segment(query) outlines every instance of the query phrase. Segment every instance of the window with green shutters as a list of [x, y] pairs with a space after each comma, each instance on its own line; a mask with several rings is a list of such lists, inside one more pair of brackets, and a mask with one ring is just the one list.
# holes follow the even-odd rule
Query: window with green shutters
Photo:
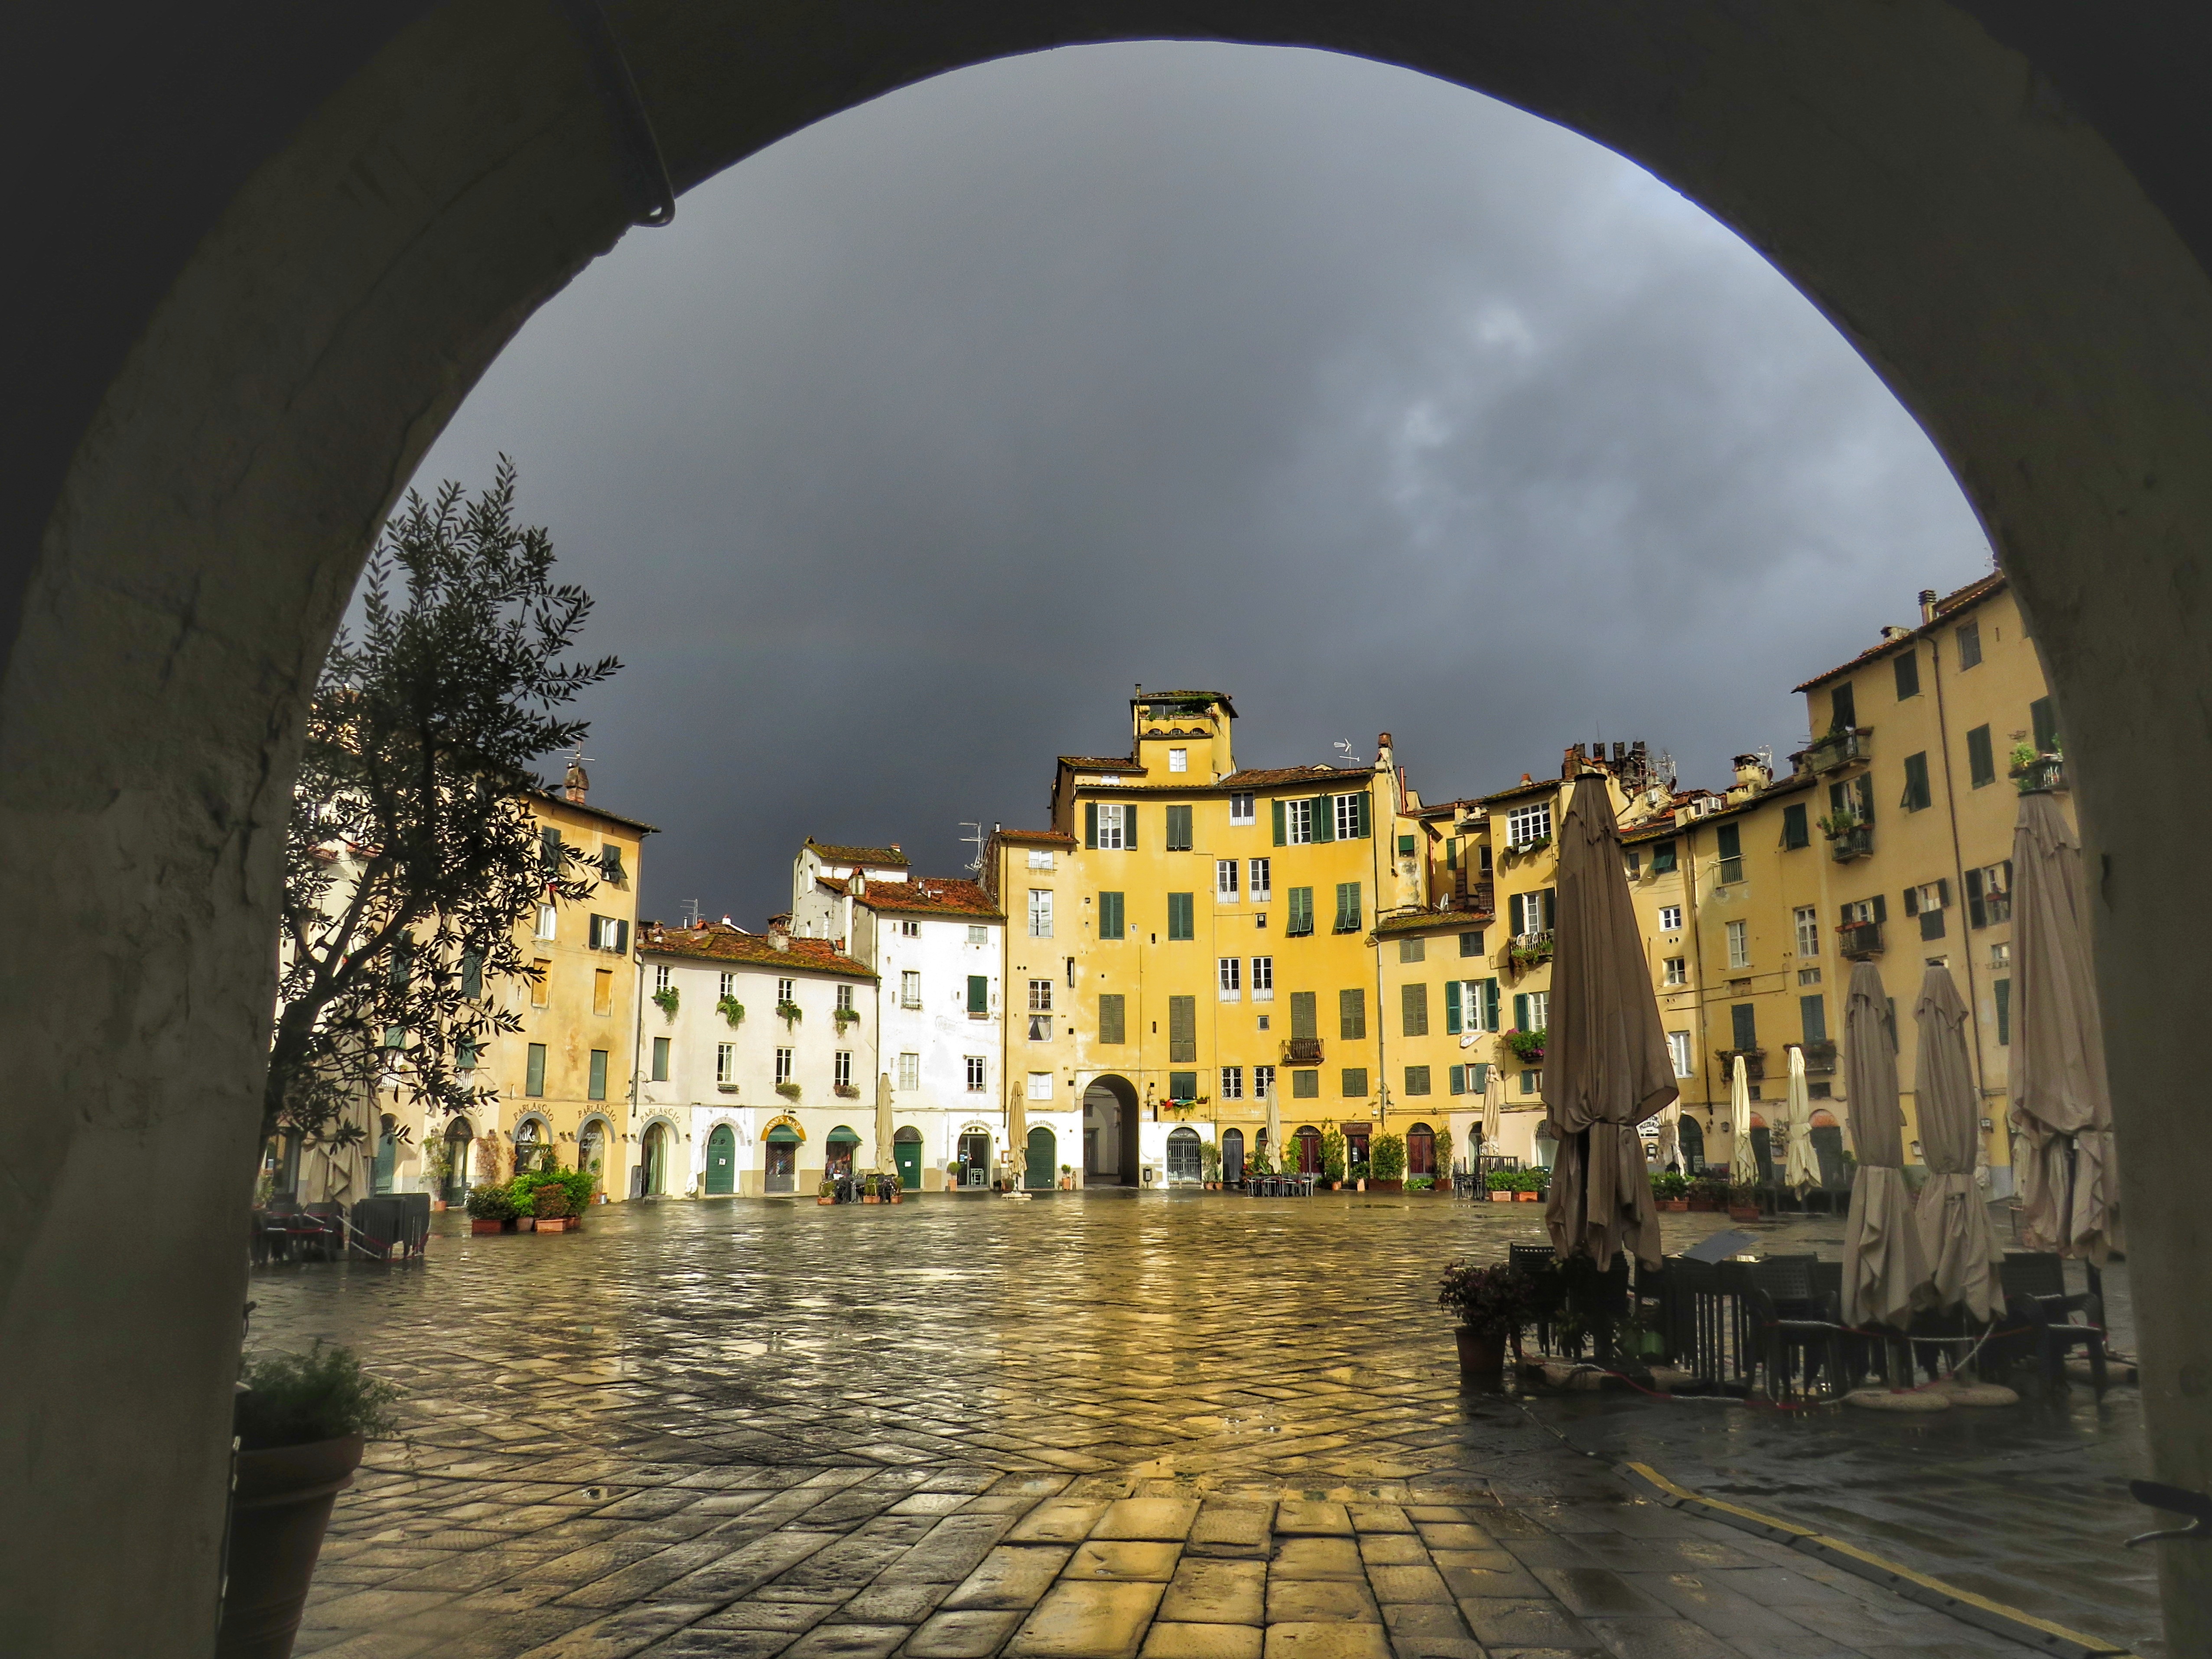
[[1484, 1030], [1495, 1032], [1498, 1030], [1501, 995], [1498, 980], [1494, 976], [1482, 981], [1484, 1000]]
[[1405, 1068], [1405, 1093], [1408, 1096], [1427, 1096], [1431, 1092], [1431, 1067], [1425, 1066], [1409, 1066]]
[[[1367, 794], [1338, 795], [1333, 799], [1334, 838], [1340, 840], [1366, 839], [1371, 834], [1369, 818], [1370, 802]], [[1403, 852], [1412, 853], [1411, 837], [1407, 837]]]
[[1361, 926], [1362, 908], [1360, 883], [1355, 881], [1337, 884], [1336, 893], [1337, 909], [1334, 932], [1340, 933], [1358, 932]]
[[1855, 689], [1853, 683], [1847, 681], [1834, 687], [1831, 693], [1832, 729], [1852, 729], [1856, 727]]
[[1786, 850], [1809, 847], [1809, 829], [1808, 807], [1802, 803], [1784, 807], [1783, 823], [1783, 846]]
[[1486, 1089], [1488, 1066], [1486, 1062], [1452, 1066], [1449, 1069], [1449, 1091], [1453, 1094], [1482, 1094]]
[[1674, 841], [1667, 841], [1655, 844], [1651, 849], [1651, 870], [1655, 875], [1674, 872], [1677, 868], [1677, 847]]
[[988, 977], [984, 975], [968, 975], [966, 1006], [969, 1015], [988, 1014], [989, 1006]]
[[1525, 1031], [1532, 1029], [1530, 1023], [1531, 1016], [1528, 994], [1515, 994], [1513, 1000], [1513, 1024], [1515, 1029]]
[[1189, 851], [1192, 848], [1192, 807], [1188, 805], [1168, 805], [1165, 809], [1165, 848], [1170, 851]]
[[1099, 997], [1098, 1040], [1102, 1044], [1118, 1045], [1125, 1043], [1125, 999], [1122, 994], [1101, 994]]
[[607, 1097], [607, 1081], [609, 1051], [602, 1049], [590, 1050], [588, 1098], [593, 1101], [605, 1101]]
[[2060, 734], [2056, 720], [2055, 708], [2051, 699], [2047, 696], [2033, 701], [2029, 706], [2033, 742], [2039, 754], [2057, 753], [2060, 746]]
[[1309, 816], [1310, 840], [1316, 843], [1333, 842], [1335, 839], [1335, 817], [1331, 796], [1324, 795], [1304, 803]]
[[463, 997], [474, 1000], [482, 998], [483, 992], [483, 966], [482, 954], [473, 951], [466, 951], [462, 955], [460, 965], [460, 993]]
[[1197, 1073], [1194, 1071], [1171, 1071], [1169, 1079], [1169, 1098], [1176, 1102], [1192, 1102], [1197, 1098]]
[[1294, 1098], [1317, 1098], [1320, 1094], [1319, 1072], [1312, 1069], [1299, 1069], [1291, 1072], [1291, 1094]]
[[1827, 1039], [1824, 996], [1818, 994], [1800, 996], [1802, 1036], [1806, 1044], [1826, 1042]]
[[1481, 930], [1461, 933], [1458, 937], [1460, 956], [1463, 957], [1480, 957], [1483, 953], [1484, 934]]
[[1172, 893], [1167, 894], [1168, 909], [1168, 936], [1170, 941], [1194, 939], [1194, 895], [1190, 893]]
[[1449, 980], [1445, 985], [1445, 1012], [1446, 1031], [1447, 1035], [1457, 1035], [1462, 1031], [1465, 1014], [1463, 999], [1465, 982]]
[[1346, 1098], [1365, 1098], [1369, 1093], [1368, 1070], [1364, 1067], [1344, 1067], [1341, 1075], [1343, 1097]]
[[1340, 1037], [1346, 1040], [1364, 1039], [1366, 1035], [1364, 989], [1350, 988], [1340, 990]]
[[1281, 846], [1285, 844], [1285, 804], [1280, 798], [1270, 800], [1273, 845]]
[[1996, 1041], [2000, 1046], [2008, 1046], [2010, 1036], [2010, 979], [1994, 980], [1993, 984], [1997, 1033]]
[[529, 1097], [542, 1097], [545, 1092], [545, 1076], [548, 1047], [542, 1043], [532, 1043], [527, 1046], [525, 1093]]
[[[1416, 848], [1415, 836], [1410, 835], [1401, 835], [1397, 838], [1398, 854], [1400, 857], [1410, 857], [1414, 854]], [[1447, 867], [1452, 867], [1449, 863]]]
[[1169, 1059], [1170, 1062], [1196, 1062], [1196, 1000], [1194, 996], [1176, 995], [1169, 997]]
[[1399, 945], [1399, 959], [1401, 963], [1419, 963], [1425, 961], [1426, 939], [1418, 937], [1402, 939]]
[[653, 1041], [651, 1081], [665, 1082], [669, 1080], [669, 1069], [671, 1039], [655, 1036]]
[[1971, 786], [1977, 788], [1993, 783], [1996, 777], [1991, 727], [1985, 724], [1968, 731], [1966, 737]]
[[1741, 854], [1741, 827], [1734, 823], [1717, 827], [1717, 838], [1719, 857], [1718, 880], [1724, 884], [1741, 882], [1744, 878], [1744, 866]]
[[1407, 984], [1401, 987], [1401, 1018], [1403, 1036], [1425, 1036], [1429, 1030], [1427, 987], [1424, 984]]
[[1467, 1093], [1465, 1077], [1467, 1068], [1463, 1065], [1454, 1064], [1448, 1067], [1448, 1092], [1455, 1097]]
[[1917, 649], [1907, 651], [1893, 659], [1897, 698], [1903, 701], [1919, 695], [1920, 690], [1919, 667]]
[[1310, 936], [1314, 931], [1313, 904], [1313, 889], [1310, 887], [1292, 887], [1287, 890], [1287, 911], [1285, 933], [1288, 937]]
[[1290, 999], [1291, 1007], [1291, 1035], [1294, 1039], [1316, 1039], [1318, 1036], [1317, 1014], [1317, 994], [1310, 991], [1291, 992]]
[[1125, 937], [1124, 896], [1123, 892], [1101, 892], [1098, 896], [1098, 937], [1103, 939], [1119, 939]]
[[1905, 786], [1899, 805], [1906, 811], [1923, 811], [1932, 804], [1927, 757], [1925, 750], [1905, 757], [1904, 762]]
[[1449, 837], [1445, 843], [1447, 871], [1456, 871], [1460, 868], [1459, 856], [1460, 837]]
[[1737, 1050], [1750, 1051], [1758, 1048], [1755, 1013], [1755, 1005], [1747, 1003], [1731, 1004], [1730, 1012], [1734, 1046]]
[[558, 828], [546, 827], [540, 830], [540, 861], [543, 871], [549, 875], [558, 875], [562, 861], [562, 842]]

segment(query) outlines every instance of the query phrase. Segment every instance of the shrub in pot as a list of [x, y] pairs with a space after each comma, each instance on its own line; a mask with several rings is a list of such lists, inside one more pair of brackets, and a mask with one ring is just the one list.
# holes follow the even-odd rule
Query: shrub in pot
[[1391, 1133], [1386, 1133], [1375, 1137], [1370, 1144], [1368, 1175], [1370, 1187], [1377, 1190], [1394, 1191], [1401, 1189], [1406, 1166], [1406, 1149], [1403, 1136]]
[[311, 1352], [247, 1360], [234, 1420], [240, 1445], [231, 1511], [217, 1659], [289, 1659], [336, 1494], [350, 1485], [367, 1439], [392, 1433], [397, 1388], [367, 1375], [350, 1350], [317, 1345]]
[[1461, 1260], [1448, 1266], [1440, 1282], [1439, 1304], [1456, 1313], [1461, 1322], [1455, 1334], [1463, 1382], [1495, 1387], [1501, 1382], [1504, 1353], [1510, 1342], [1517, 1351], [1520, 1329], [1534, 1311], [1535, 1292], [1528, 1277], [1504, 1265], [1478, 1267]]
[[541, 1231], [566, 1231], [572, 1211], [571, 1197], [566, 1184], [559, 1182], [549, 1182], [539, 1186], [533, 1195], [532, 1209]]
[[517, 1207], [512, 1193], [505, 1184], [488, 1185], [471, 1187], [466, 1202], [466, 1209], [471, 1219], [472, 1234], [503, 1232], [516, 1218]]

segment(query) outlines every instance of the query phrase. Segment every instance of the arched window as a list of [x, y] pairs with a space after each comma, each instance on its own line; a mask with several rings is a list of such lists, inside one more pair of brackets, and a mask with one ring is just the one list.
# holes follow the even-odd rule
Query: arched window
[[[1222, 1179], [1224, 1184], [1241, 1183], [1243, 1178], [1245, 1142], [1243, 1130], [1230, 1127], [1221, 1135], [1222, 1164]], [[1258, 1132], [1264, 1136], [1264, 1130]]]

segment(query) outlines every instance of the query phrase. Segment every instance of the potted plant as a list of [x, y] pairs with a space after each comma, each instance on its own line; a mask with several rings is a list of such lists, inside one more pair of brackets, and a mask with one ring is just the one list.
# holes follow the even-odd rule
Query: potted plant
[[1727, 1207], [1731, 1219], [1738, 1222], [1755, 1221], [1760, 1218], [1758, 1190], [1753, 1182], [1731, 1183], [1727, 1188]]
[[230, 1509], [225, 1585], [216, 1652], [220, 1659], [283, 1659], [291, 1650], [331, 1509], [338, 1492], [350, 1486], [367, 1440], [394, 1432], [396, 1387], [366, 1375], [349, 1350], [318, 1345], [311, 1352], [248, 1359], [243, 1367], [234, 1420], [239, 1445]]
[[568, 1184], [559, 1180], [550, 1180], [539, 1184], [532, 1196], [532, 1211], [538, 1231], [566, 1231], [573, 1224], [573, 1206]]
[[1546, 1197], [1551, 1172], [1540, 1167], [1521, 1171], [1522, 1182], [1516, 1190], [1516, 1202], [1540, 1202]]
[[795, 1001], [781, 1000], [776, 1005], [775, 1014], [785, 1021], [787, 1030], [803, 1017], [803, 1011]]
[[1548, 1028], [1540, 1028], [1525, 1031], [1516, 1028], [1508, 1029], [1501, 1039], [1511, 1052], [1526, 1066], [1540, 1065], [1544, 1060]]
[[483, 1184], [471, 1188], [465, 1203], [472, 1235], [495, 1234], [512, 1230], [516, 1218], [516, 1209], [512, 1194], [505, 1185]]
[[835, 1181], [825, 1176], [817, 1185], [817, 1205], [830, 1205], [835, 1203], [836, 1186]]
[[833, 1094], [839, 1097], [848, 1099], [857, 1099], [860, 1092], [857, 1085], [848, 1084], [833, 1085]]
[[1675, 1171], [1654, 1171], [1650, 1177], [1655, 1200], [1661, 1210], [1674, 1212], [1686, 1212], [1689, 1207], [1688, 1195], [1690, 1184], [1686, 1177]]
[[1520, 1330], [1534, 1307], [1534, 1291], [1528, 1278], [1505, 1265], [1480, 1267], [1457, 1261], [1447, 1267], [1441, 1281], [1439, 1304], [1457, 1314], [1460, 1322], [1455, 1333], [1463, 1384], [1491, 1388], [1501, 1387], [1504, 1357], [1509, 1343], [1517, 1350]]
[[679, 989], [672, 984], [663, 988], [652, 994], [651, 1000], [662, 1012], [666, 1020], [672, 1022], [677, 1016], [680, 1004]]
[[1492, 1202], [1500, 1204], [1508, 1204], [1516, 1201], [1521, 1171], [1498, 1170], [1490, 1174], [1487, 1178], [1488, 1194]]
[[1689, 1209], [1694, 1212], [1716, 1212], [1726, 1207], [1727, 1188], [1725, 1182], [1709, 1176], [1700, 1176], [1690, 1181], [1686, 1195]]
[[1404, 1178], [1403, 1189], [1408, 1193], [1431, 1191], [1434, 1189], [1437, 1178], [1427, 1176], [1412, 1176]]
[[801, 1086], [794, 1080], [778, 1081], [774, 1086], [775, 1092], [786, 1098], [796, 1101], [801, 1097]]
[[1374, 1191], [1401, 1192], [1405, 1187], [1406, 1148], [1403, 1137], [1392, 1132], [1375, 1136], [1370, 1144], [1368, 1176], [1369, 1185]]
[[1060, 1167], [1059, 1185], [1062, 1190], [1074, 1190], [1073, 1170], [1072, 1165], [1064, 1164]]
[[1218, 1144], [1211, 1140], [1201, 1142], [1200, 1149], [1203, 1183], [1207, 1190], [1218, 1190], [1220, 1185], [1221, 1154]]
[[720, 997], [715, 1006], [716, 1012], [734, 1030], [744, 1018], [745, 1009], [734, 995], [725, 994]]
[[860, 1016], [856, 1007], [841, 1006], [833, 1010], [833, 1018], [838, 1035], [842, 1036], [849, 1025], [858, 1021]]
[[1331, 1123], [1322, 1135], [1322, 1177], [1331, 1190], [1340, 1190], [1345, 1177], [1346, 1164], [1346, 1144], [1343, 1133]]

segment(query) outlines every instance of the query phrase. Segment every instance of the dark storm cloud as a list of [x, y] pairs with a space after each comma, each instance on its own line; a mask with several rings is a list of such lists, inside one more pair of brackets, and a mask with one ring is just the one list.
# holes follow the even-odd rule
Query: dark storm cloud
[[592, 703], [594, 799], [665, 828], [646, 859], [647, 912], [672, 916], [688, 898], [750, 922], [781, 905], [799, 839], [902, 840], [927, 868], [955, 869], [960, 820], [1041, 824], [1055, 753], [1123, 751], [1132, 682], [1231, 690], [1244, 764], [1308, 763], [1387, 729], [1431, 799], [1498, 787], [1598, 732], [1672, 750], [1687, 782], [1722, 781], [1730, 753], [1802, 740], [1790, 686], [1911, 616], [1914, 591], [1965, 581], [1988, 567], [1982, 533], [1925, 437], [1828, 324], [1744, 244], [1658, 182], [1587, 141], [1452, 87], [1323, 54], [1165, 45], [1068, 51], [988, 66], [912, 88], [801, 134], [684, 197], [672, 231], [635, 234], [533, 320], [465, 408], [422, 471], [480, 482], [502, 448], [521, 465], [523, 504], [601, 602], [588, 643], [629, 665]]

